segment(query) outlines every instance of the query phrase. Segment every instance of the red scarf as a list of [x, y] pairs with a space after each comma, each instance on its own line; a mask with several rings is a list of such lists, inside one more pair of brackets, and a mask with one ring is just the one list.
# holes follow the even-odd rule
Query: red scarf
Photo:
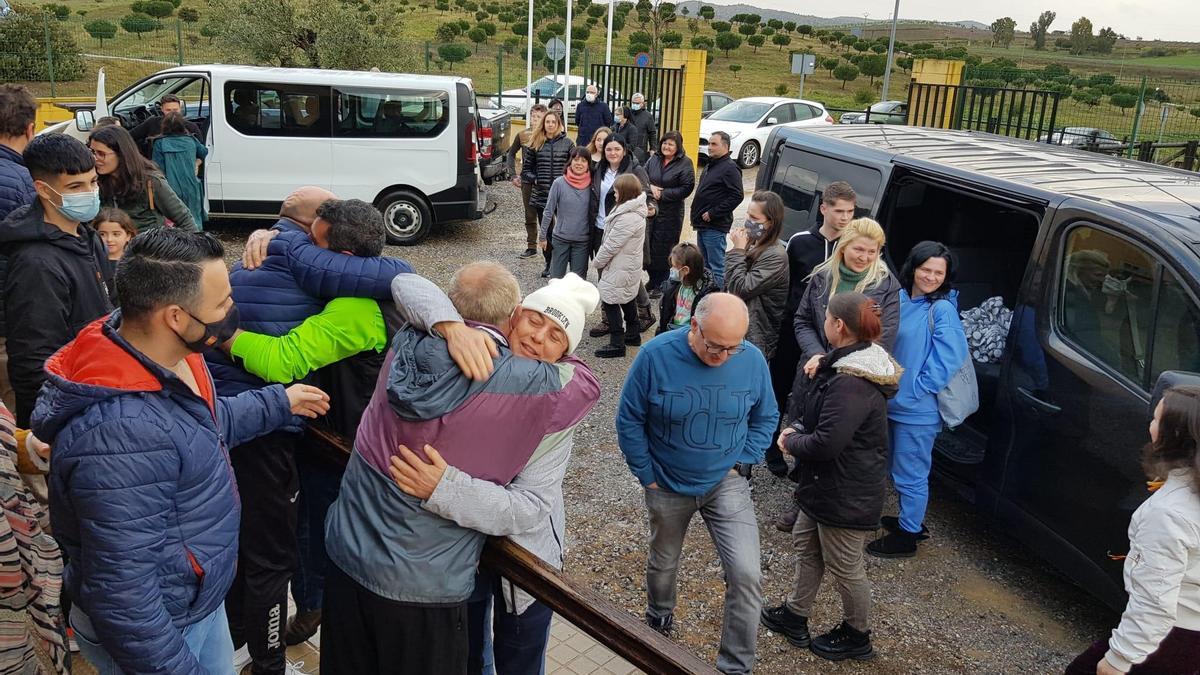
[[589, 187], [591, 182], [591, 175], [587, 171], [580, 175], [577, 175], [569, 169], [565, 172], [565, 177], [568, 183], [573, 187], [577, 189], [585, 189]]

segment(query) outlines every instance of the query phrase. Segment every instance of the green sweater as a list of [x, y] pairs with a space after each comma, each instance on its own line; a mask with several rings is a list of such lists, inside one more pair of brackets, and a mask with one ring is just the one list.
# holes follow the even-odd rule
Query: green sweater
[[854, 291], [857, 285], [866, 275], [868, 270], [856, 273], [843, 264], [839, 264], [839, 280], [834, 294]]
[[275, 337], [256, 333], [242, 332], [235, 338], [230, 354], [239, 360], [246, 371], [268, 382], [288, 384], [301, 379], [313, 371], [367, 350], [382, 352], [387, 346], [387, 331], [382, 312], [377, 302], [372, 299], [346, 297], [331, 300], [320, 313], [312, 316], [283, 336]]

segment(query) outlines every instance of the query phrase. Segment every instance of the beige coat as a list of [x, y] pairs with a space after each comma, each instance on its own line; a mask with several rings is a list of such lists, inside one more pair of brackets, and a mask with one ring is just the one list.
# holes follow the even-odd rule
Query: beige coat
[[594, 259], [594, 264], [602, 273], [598, 286], [602, 302], [619, 305], [632, 301], [637, 296], [643, 269], [643, 250], [648, 210], [645, 195], [641, 193], [634, 198], [617, 206], [606, 215], [603, 241]]

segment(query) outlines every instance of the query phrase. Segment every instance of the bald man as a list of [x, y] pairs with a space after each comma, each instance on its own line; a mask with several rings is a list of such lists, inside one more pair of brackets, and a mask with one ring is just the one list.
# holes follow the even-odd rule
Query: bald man
[[644, 488], [650, 524], [647, 570], [647, 624], [666, 635], [673, 627], [678, 562], [688, 525], [697, 510], [706, 524], [721, 560], [726, 580], [723, 627], [716, 666], [723, 674], [751, 673], [755, 658], [757, 622], [762, 603], [759, 534], [748, 482], [751, 465], [760, 462], [778, 422], [778, 411], [765, 358], [745, 337], [750, 317], [742, 299], [728, 293], [713, 293], [700, 300], [687, 331], [676, 330], [663, 333], [641, 348], [624, 383], [616, 418], [619, 445], [634, 476]]
[[272, 239], [281, 232], [294, 231], [311, 232], [311, 228], [317, 217], [317, 210], [326, 201], [337, 199], [336, 195], [327, 189], [315, 186], [302, 186], [286, 196], [280, 208], [279, 219], [270, 229], [262, 229], [253, 231], [247, 241], [243, 256], [242, 264], [245, 269], [252, 270], [260, 266], [268, 253], [268, 247]]

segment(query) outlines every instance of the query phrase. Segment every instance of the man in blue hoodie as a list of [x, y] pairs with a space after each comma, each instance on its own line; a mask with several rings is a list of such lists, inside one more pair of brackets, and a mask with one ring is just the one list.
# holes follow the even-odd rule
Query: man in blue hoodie
[[634, 476], [644, 488], [650, 520], [649, 555], [647, 565], [648, 608], [646, 614], [648, 625], [665, 634], [672, 629], [678, 563], [688, 525], [697, 510], [705, 521], [722, 562], [727, 585], [721, 641], [716, 666], [723, 673], [751, 673], [755, 659], [757, 619], [762, 603], [759, 534], [748, 483], [751, 465], [760, 462], [779, 418], [766, 361], [759, 350], [744, 339], [750, 321], [744, 301], [728, 293], [712, 293], [698, 302], [688, 331], [668, 331], [641, 348], [624, 383], [616, 419], [619, 446]]
[[118, 267], [116, 282], [124, 308], [93, 322], [46, 363], [47, 379], [33, 415], [34, 434], [52, 444], [50, 495], [53, 533], [68, 556], [64, 589], [75, 602], [69, 619], [85, 657], [102, 673], [198, 675], [231, 671], [233, 648], [222, 604], [233, 578], [237, 559], [240, 501], [226, 449], [296, 422], [293, 414], [314, 417], [328, 410], [328, 396], [308, 385], [253, 389], [234, 397], [218, 397], [201, 353], [226, 340], [237, 326], [238, 311], [232, 300], [221, 243], [210, 235], [162, 228], [134, 238]]

